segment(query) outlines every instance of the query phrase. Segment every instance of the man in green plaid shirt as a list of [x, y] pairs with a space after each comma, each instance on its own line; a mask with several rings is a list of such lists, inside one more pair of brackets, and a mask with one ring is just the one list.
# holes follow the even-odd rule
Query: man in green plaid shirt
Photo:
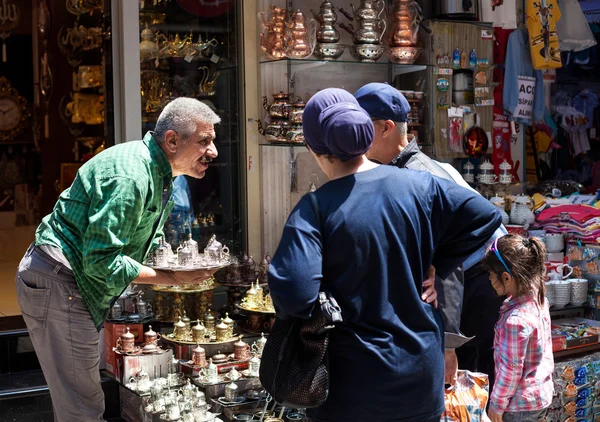
[[214, 126], [221, 120], [208, 106], [192, 98], [178, 98], [167, 105], [159, 116], [154, 132], [146, 134], [142, 141], [132, 141], [109, 148], [91, 159], [81, 167], [72, 185], [61, 194], [51, 214], [45, 217], [37, 230], [35, 242], [29, 248], [19, 266], [16, 277], [18, 301], [34, 347], [50, 390], [56, 421], [80, 421], [103, 420], [104, 398], [99, 376], [99, 331], [114, 301], [130, 283], [177, 285], [202, 281], [214, 273], [203, 271], [174, 273], [154, 270], [141, 264], [160, 235], [165, 221], [173, 207], [171, 198], [173, 178], [180, 175], [203, 178], [210, 162], [217, 157]]

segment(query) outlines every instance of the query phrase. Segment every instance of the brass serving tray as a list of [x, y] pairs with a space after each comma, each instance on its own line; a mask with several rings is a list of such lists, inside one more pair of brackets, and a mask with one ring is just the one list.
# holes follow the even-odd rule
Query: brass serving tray
[[262, 310], [247, 308], [240, 304], [236, 304], [237, 307], [247, 312], [252, 312], [266, 314], [274, 314], [276, 313], [275, 310], [271, 311]]
[[174, 339], [172, 333], [163, 335], [162, 336], [161, 340], [165, 340], [173, 343], [193, 346], [200, 345], [216, 345], [233, 343], [239, 340], [239, 334], [234, 335], [232, 338], [224, 341], [210, 341], [198, 342], [182, 340]]
[[155, 270], [167, 271], [176, 272], [181, 271], [188, 272], [202, 270], [216, 270], [227, 267], [231, 264], [228, 260], [227, 262], [222, 262], [216, 265], [204, 266], [184, 267], [174, 264], [167, 267], [156, 266], [150, 263], [145, 263], [145, 265]]
[[213, 290], [221, 285], [214, 281], [211, 286], [200, 287], [200, 285], [196, 284], [191, 284], [175, 286], [157, 285], [151, 285], [151, 289], [154, 291], [166, 293], [180, 293], [187, 294], [200, 293]]

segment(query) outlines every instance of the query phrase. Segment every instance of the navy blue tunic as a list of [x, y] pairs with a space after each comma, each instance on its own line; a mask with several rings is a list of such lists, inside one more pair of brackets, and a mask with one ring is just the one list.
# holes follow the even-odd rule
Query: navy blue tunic
[[320, 289], [328, 290], [340, 304], [344, 321], [333, 330], [330, 349], [330, 392], [327, 402], [315, 411], [313, 417], [319, 421], [427, 421], [440, 415], [444, 409], [443, 386], [444, 381], [443, 328], [437, 311], [420, 299], [422, 284], [431, 263], [435, 266], [439, 275], [444, 278], [487, 241], [501, 222], [500, 214], [485, 198], [464, 188], [426, 173], [380, 165], [374, 169], [330, 181], [317, 190], [323, 234], [320, 230], [309, 197], [302, 198], [289, 217], [269, 270], [269, 286], [278, 317], [309, 317]]

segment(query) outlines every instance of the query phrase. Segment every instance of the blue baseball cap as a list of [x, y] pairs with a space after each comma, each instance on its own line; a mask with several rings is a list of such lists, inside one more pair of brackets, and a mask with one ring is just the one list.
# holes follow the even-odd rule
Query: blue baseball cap
[[360, 88], [354, 95], [361, 107], [367, 111], [371, 118], [376, 119], [391, 120], [395, 122], [406, 122], [408, 114], [411, 108], [407, 100], [397, 89], [386, 83], [370, 83]]

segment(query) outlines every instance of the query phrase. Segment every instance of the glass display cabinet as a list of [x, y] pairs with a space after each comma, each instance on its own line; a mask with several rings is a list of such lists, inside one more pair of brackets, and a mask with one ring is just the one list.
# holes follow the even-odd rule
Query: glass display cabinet
[[142, 135], [154, 129], [158, 116], [168, 102], [178, 97], [192, 97], [204, 102], [223, 119], [216, 127], [216, 145], [219, 155], [211, 164], [203, 179], [196, 179], [186, 176], [177, 177], [174, 184], [175, 208], [164, 229], [168, 242], [175, 247], [189, 234], [201, 245], [205, 245], [213, 234], [235, 251], [240, 252], [244, 243], [244, 232], [240, 218], [242, 206], [240, 164], [242, 137], [240, 130], [240, 91], [241, 69], [239, 65], [240, 50], [241, 2], [233, 0], [219, 1], [175, 0], [144, 0], [139, 2], [139, 42], [140, 99]]

